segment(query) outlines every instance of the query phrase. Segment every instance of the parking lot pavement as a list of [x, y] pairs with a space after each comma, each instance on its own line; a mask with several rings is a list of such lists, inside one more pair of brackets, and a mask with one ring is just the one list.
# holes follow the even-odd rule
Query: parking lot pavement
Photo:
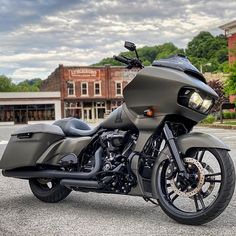
[[[165, 215], [160, 208], [144, 201], [142, 198], [116, 195], [89, 193], [78, 193], [74, 192], [65, 200], [56, 204], [49, 204], [43, 203], [38, 200], [31, 194], [27, 181], [10, 178], [5, 178], [0, 175], [0, 235], [101, 235], [236, 235], [236, 196], [235, 194], [230, 204], [224, 213], [215, 220], [203, 226], [187, 226], [176, 223]], [[229, 145], [232, 150], [230, 153], [236, 165], [236, 130], [230, 130], [203, 128], [196, 128], [194, 131], [205, 132], [216, 136]], [[12, 132], [18, 127], [0, 127], [0, 152], [2, 153], [11, 132]]]

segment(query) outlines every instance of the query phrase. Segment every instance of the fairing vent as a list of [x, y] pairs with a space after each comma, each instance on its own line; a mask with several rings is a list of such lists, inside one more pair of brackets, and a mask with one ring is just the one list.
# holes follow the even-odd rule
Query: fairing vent
[[203, 83], [207, 84], [206, 81], [206, 80], [202, 74], [196, 71], [190, 70], [191, 69], [187, 69], [183, 71], [185, 72], [183, 73], [187, 73], [186, 74], [196, 78], [203, 82]]

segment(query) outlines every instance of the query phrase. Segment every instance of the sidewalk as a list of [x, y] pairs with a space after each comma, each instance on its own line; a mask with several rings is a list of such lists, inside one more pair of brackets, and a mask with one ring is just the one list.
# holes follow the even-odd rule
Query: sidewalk
[[236, 130], [236, 125], [232, 125], [226, 124], [222, 123], [224, 124], [219, 123], [209, 124], [200, 124], [202, 123], [199, 124], [196, 126], [203, 127], [215, 128], [228, 129], [232, 129]]

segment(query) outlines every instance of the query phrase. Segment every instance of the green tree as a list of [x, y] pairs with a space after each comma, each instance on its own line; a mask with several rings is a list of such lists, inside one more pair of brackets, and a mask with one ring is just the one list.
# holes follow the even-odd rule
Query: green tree
[[221, 34], [215, 37], [210, 33], [208, 32], [202, 31], [204, 32], [201, 32], [196, 36], [189, 42], [186, 50], [186, 54], [190, 59], [195, 66], [200, 69], [202, 67], [203, 71], [207, 71], [211, 72], [218, 71], [222, 70], [221, 64], [225, 63], [228, 59], [228, 55], [227, 40], [225, 36]]
[[[162, 58], [166, 58], [172, 55], [179, 54], [186, 54], [194, 66], [195, 65], [198, 69], [202, 68], [204, 73], [206, 71], [211, 72], [224, 71], [225, 64], [227, 63], [228, 57], [227, 38], [223, 35], [213, 36], [211, 33], [203, 31], [194, 37], [188, 44], [186, 50], [178, 48], [171, 42], [160, 45], [150, 46], [146, 46], [137, 49], [140, 58], [145, 66], [151, 65], [153, 61]], [[116, 61], [112, 58], [105, 58], [94, 65], [99, 66], [107, 64], [114, 65], [124, 65]], [[133, 57], [135, 56], [134, 52], [125, 51], [119, 54], [129, 57]]]
[[38, 78], [34, 79], [28, 80], [25, 80], [16, 85], [16, 91], [21, 92], [36, 92], [40, 90], [40, 87], [42, 83], [42, 80]]
[[0, 75], [0, 92], [9, 92], [13, 91], [13, 83], [12, 83], [11, 79], [3, 75]]
[[229, 95], [236, 94], [236, 63], [233, 64], [229, 66], [229, 71], [230, 73], [228, 79], [226, 81], [225, 85], [225, 89], [224, 89], [226, 94]]
[[12, 80], [4, 75], [0, 75], [0, 92], [35, 92], [40, 91], [40, 87], [42, 83], [42, 80], [38, 78], [34, 79], [28, 80], [23, 81], [17, 84], [13, 83]]

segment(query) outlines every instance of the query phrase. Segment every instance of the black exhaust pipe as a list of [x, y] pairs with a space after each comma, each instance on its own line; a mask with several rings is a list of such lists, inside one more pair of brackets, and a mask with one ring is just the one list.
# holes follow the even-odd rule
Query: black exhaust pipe
[[70, 179], [64, 179], [60, 181], [60, 184], [66, 187], [71, 189], [72, 188], [84, 188], [93, 189], [97, 189], [101, 188], [101, 187], [97, 181], [90, 180], [86, 180]]
[[92, 178], [98, 173], [101, 168], [102, 164], [102, 155], [103, 149], [100, 147], [95, 153], [95, 166], [93, 170], [87, 173], [85, 172], [68, 172], [56, 170], [39, 170], [35, 171], [21, 170], [3, 170], [2, 172], [3, 176], [9, 177], [22, 178], [20, 179], [40, 178], [47, 178], [51, 179], [55, 178], [62, 179], [82, 179], [87, 180]]

